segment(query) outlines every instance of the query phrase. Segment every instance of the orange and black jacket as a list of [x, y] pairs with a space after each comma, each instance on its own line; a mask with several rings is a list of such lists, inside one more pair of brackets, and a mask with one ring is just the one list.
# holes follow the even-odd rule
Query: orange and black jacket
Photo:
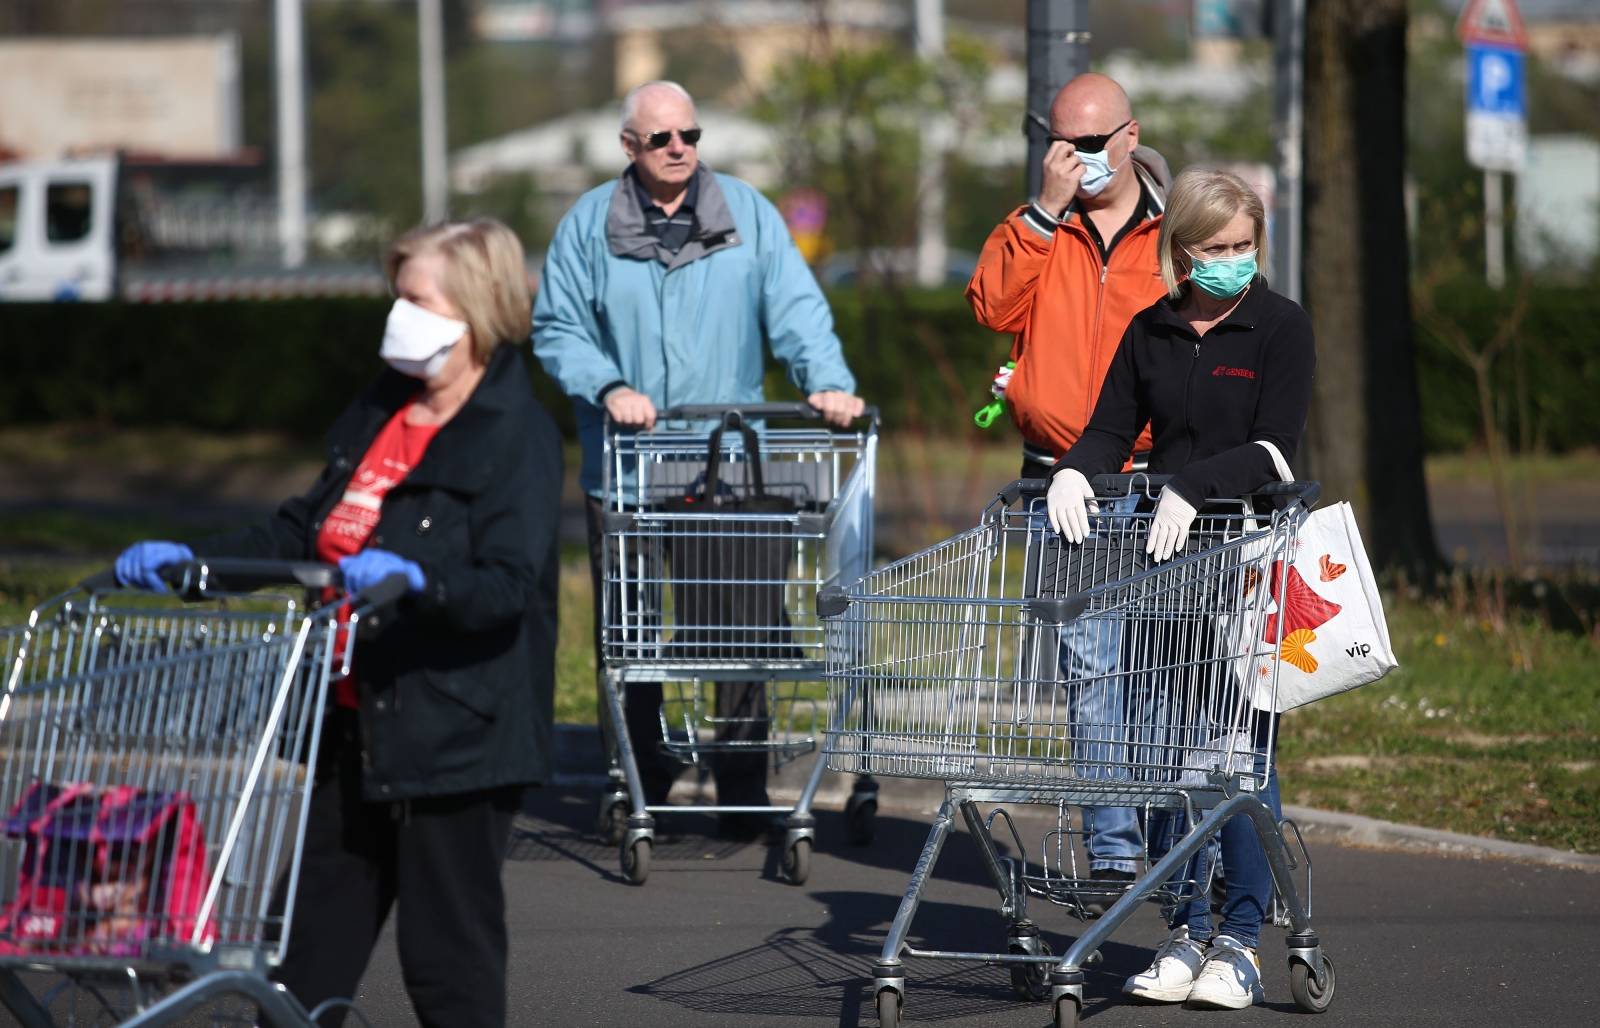
[[[1020, 208], [991, 232], [965, 294], [979, 322], [992, 330], [1015, 335], [1010, 358], [1016, 366], [1006, 390], [1006, 401], [1031, 457], [1048, 463], [1060, 457], [1081, 435], [1090, 418], [1106, 372], [1131, 318], [1166, 294], [1157, 260], [1157, 240], [1167, 181], [1166, 163], [1155, 152], [1140, 146], [1131, 157], [1153, 216], [1120, 238], [1105, 259], [1074, 206], [1057, 222], [1034, 205]], [[1136, 450], [1149, 450], [1149, 430], [1142, 432]]]

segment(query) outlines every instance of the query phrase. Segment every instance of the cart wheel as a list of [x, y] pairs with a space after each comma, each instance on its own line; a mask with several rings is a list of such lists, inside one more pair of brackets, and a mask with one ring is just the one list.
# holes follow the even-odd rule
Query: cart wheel
[[[1048, 998], [1051, 990], [1047, 979], [1048, 969], [1043, 963], [1008, 964], [1013, 992], [1019, 1000], [1038, 1001]], [[1051, 950], [1043, 938], [1038, 938], [1039, 947], [1035, 955], [1049, 955]], [[1010, 948], [1012, 953], [1027, 953], [1032, 952], [1014, 943]]]
[[1080, 1006], [1078, 1001], [1069, 995], [1064, 995], [1056, 1000], [1054, 1011], [1054, 1028], [1078, 1028], [1080, 1015]]
[[597, 833], [603, 842], [609, 845], [619, 845], [626, 834], [626, 825], [629, 809], [626, 803], [619, 801], [610, 804], [602, 812], [597, 825]]
[[641, 885], [647, 880], [649, 874], [652, 849], [652, 841], [646, 837], [635, 840], [631, 845], [624, 844], [621, 850], [621, 863], [623, 875], [630, 884]]
[[1323, 1013], [1331, 1004], [1335, 990], [1335, 971], [1332, 961], [1324, 954], [1321, 959], [1324, 984], [1319, 986], [1308, 965], [1300, 961], [1290, 961], [1290, 991], [1299, 1010], [1310, 1013]]
[[791, 884], [802, 885], [808, 880], [812, 853], [812, 841], [807, 838], [801, 838], [796, 840], [786, 849], [782, 863], [782, 873]]
[[861, 847], [870, 844], [875, 836], [876, 827], [877, 801], [875, 792], [857, 792], [852, 794], [847, 803], [846, 815], [847, 819], [847, 834], [850, 842]]
[[900, 1024], [900, 1016], [902, 1001], [900, 993], [893, 989], [886, 988], [879, 991], [876, 995], [876, 1011], [880, 1028], [897, 1028]]

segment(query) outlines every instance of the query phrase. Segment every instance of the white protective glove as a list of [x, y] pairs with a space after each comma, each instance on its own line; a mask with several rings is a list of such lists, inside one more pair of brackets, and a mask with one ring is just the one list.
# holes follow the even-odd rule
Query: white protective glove
[[1085, 476], [1075, 469], [1066, 468], [1053, 475], [1047, 494], [1047, 509], [1049, 521], [1053, 529], [1075, 544], [1081, 544], [1089, 532], [1088, 513], [1098, 513], [1098, 506], [1094, 502], [1094, 492]]
[[1196, 508], [1186, 501], [1173, 489], [1167, 488], [1163, 490], [1150, 526], [1146, 549], [1146, 553], [1159, 563], [1172, 557], [1175, 552], [1185, 548], [1189, 531], [1196, 515]]

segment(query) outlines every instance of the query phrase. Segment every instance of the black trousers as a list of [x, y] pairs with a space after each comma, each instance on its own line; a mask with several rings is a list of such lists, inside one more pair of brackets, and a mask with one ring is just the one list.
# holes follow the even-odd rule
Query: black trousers
[[[402, 976], [419, 1021], [423, 1026], [501, 1028], [506, 1022], [507, 937], [501, 871], [523, 789], [517, 786], [397, 803], [368, 803], [361, 800], [359, 736], [355, 711], [341, 710], [332, 713], [310, 805], [303, 862], [286, 958], [275, 976], [309, 1011], [327, 999], [353, 997], [391, 907], [397, 907], [397, 939]], [[342, 1005], [317, 1020], [324, 1028], [344, 1022]], [[288, 876], [279, 881], [274, 907], [281, 910]]]
[[1021, 469], [1019, 477], [1023, 479], [1049, 479], [1053, 465], [1044, 463], [1025, 457]]
[[[662, 731], [659, 714], [663, 699], [662, 683], [629, 683], [624, 691], [624, 716], [648, 805], [662, 805], [683, 764], [662, 749]], [[766, 686], [760, 682], [718, 682], [715, 686], [715, 716], [728, 720], [717, 727], [716, 741], [764, 742], [769, 734]], [[586, 517], [593, 596], [596, 685], [603, 745], [608, 758], [613, 749], [603, 678], [604, 658], [603, 590], [607, 588], [602, 564], [607, 543], [603, 526], [604, 505], [592, 496], [586, 496]], [[766, 806], [769, 801], [766, 789], [767, 753], [759, 751], [718, 754], [711, 761], [720, 805]], [[661, 597], [646, 598], [645, 608], [661, 610]], [[613, 597], [613, 609], [621, 608], [620, 588]], [[660, 577], [658, 567], [649, 577]]]

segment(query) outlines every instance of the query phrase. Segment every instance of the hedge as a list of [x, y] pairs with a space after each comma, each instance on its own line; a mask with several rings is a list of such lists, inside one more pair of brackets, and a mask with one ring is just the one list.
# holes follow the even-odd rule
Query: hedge
[[[0, 304], [0, 405], [9, 424], [80, 421], [127, 427], [181, 426], [214, 431], [273, 430], [301, 438], [318, 438], [336, 413], [376, 371], [386, 301], [367, 299], [310, 299], [157, 305], [108, 304]], [[987, 398], [988, 377], [1006, 355], [1009, 341], [976, 325], [958, 289], [891, 294], [850, 289], [831, 294], [837, 326], [862, 394], [881, 407], [886, 424], [959, 435], [971, 432], [970, 413]], [[1600, 407], [1589, 394], [1600, 377], [1600, 352], [1590, 340], [1600, 319], [1600, 297], [1590, 290], [1548, 288], [1535, 292], [1526, 318], [1524, 364], [1535, 438], [1557, 451], [1600, 442]], [[1460, 450], [1480, 441], [1472, 373], [1440, 340], [1419, 326], [1417, 336], [1426, 443], [1434, 452]], [[1477, 340], [1486, 338], [1511, 304], [1510, 296], [1463, 285], [1440, 293], [1440, 307]], [[541, 371], [532, 372], [535, 391], [570, 432], [571, 407]], [[1497, 365], [1496, 388], [1506, 408], [1514, 413], [1510, 356]], [[769, 376], [769, 395], [794, 396], [776, 367]]]
[[[1544, 287], [1531, 290], [1519, 333], [1521, 355], [1503, 350], [1492, 368], [1491, 381], [1501, 427], [1514, 443], [1524, 432], [1537, 445], [1559, 452], [1600, 445], [1600, 404], [1595, 403], [1595, 389], [1600, 378], [1600, 293], [1592, 288]], [[1419, 320], [1415, 328], [1425, 439], [1429, 452], [1454, 452], [1479, 446], [1483, 441], [1473, 372], [1451, 347]], [[1485, 346], [1511, 312], [1517, 298], [1514, 285], [1496, 292], [1478, 283], [1460, 283], [1441, 289], [1435, 300], [1442, 316], [1463, 329], [1476, 349]], [[1516, 368], [1520, 360], [1529, 417], [1526, 427], [1519, 423]]]

